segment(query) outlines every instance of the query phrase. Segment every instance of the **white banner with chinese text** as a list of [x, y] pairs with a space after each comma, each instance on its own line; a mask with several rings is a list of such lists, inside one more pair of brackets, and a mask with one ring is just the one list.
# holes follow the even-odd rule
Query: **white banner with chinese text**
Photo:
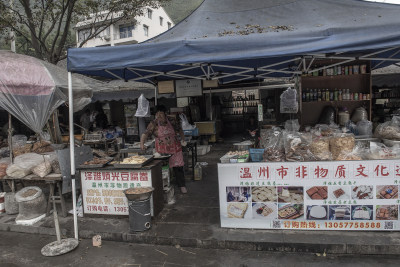
[[123, 190], [130, 188], [152, 186], [151, 174], [151, 170], [126, 170], [104, 171], [100, 170], [92, 171], [94, 170], [87, 171], [81, 170], [81, 180], [83, 199], [84, 214], [97, 214], [120, 215], [129, 215], [128, 201], [123, 192]]
[[303, 162], [270, 162], [226, 164], [218, 164], [221, 227], [234, 228], [283, 229], [330, 230], [398, 230], [400, 226], [398, 222], [399, 218], [399, 208], [400, 160], [372, 160], [370, 161]]

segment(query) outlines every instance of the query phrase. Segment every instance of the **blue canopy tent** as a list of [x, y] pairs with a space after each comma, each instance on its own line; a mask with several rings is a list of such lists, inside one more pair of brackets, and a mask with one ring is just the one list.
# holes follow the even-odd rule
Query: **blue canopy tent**
[[400, 61], [400, 6], [352, 0], [205, 0], [191, 15], [168, 31], [144, 43], [124, 46], [89, 48], [73, 48], [68, 50], [68, 71], [88, 75], [116, 79], [149, 82], [155, 84], [160, 80], [181, 79], [217, 79], [221, 83], [226, 84], [243, 80], [285, 76], [290, 77], [303, 73], [307, 73], [314, 60], [321, 58], [337, 59], [342, 61], [324, 68], [359, 60], [371, 60], [373, 67], [381, 67], [387, 64]]
[[207, 79], [218, 78], [220, 83], [227, 83], [239, 80], [277, 76], [290, 76], [306, 71], [309, 64], [304, 64], [306, 58], [334, 58], [349, 62], [356, 59], [372, 59], [374, 66], [399, 60], [400, 34], [400, 6], [353, 0], [253, 0], [246, 1], [236, 0], [207, 0], [187, 18], [168, 31], [144, 43], [124, 46], [89, 48], [82, 49], [74, 48], [68, 50], [68, 71], [113, 79], [149, 81], [185, 78]]

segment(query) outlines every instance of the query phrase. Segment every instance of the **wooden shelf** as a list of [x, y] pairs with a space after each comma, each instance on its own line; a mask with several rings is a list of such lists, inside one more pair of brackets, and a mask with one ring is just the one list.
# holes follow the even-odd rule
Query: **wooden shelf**
[[370, 73], [367, 73], [363, 74], [359, 74], [343, 75], [325, 76], [303, 76], [300, 78], [305, 79], [316, 79], [325, 80], [336, 79], [334, 80], [341, 79], [353, 79], [359, 77], [369, 77]]
[[371, 101], [371, 99], [367, 100], [349, 100], [333, 101], [314, 101], [306, 102], [302, 102], [303, 105], [308, 104], [314, 104], [331, 103], [331, 104], [338, 103], [345, 103], [358, 102], [362, 102]]
[[[365, 107], [369, 116], [369, 120], [371, 120], [372, 106], [373, 101], [372, 94], [370, 67], [370, 62], [366, 61], [356, 61], [352, 64], [362, 65], [360, 64], [366, 64], [368, 73], [362, 74], [339, 75], [331, 76], [301, 76], [301, 88], [300, 95], [308, 89], [327, 89], [331, 90], [340, 89], [349, 89], [353, 93], [361, 93], [370, 95], [370, 99], [366, 100], [352, 100], [330, 101], [318, 101], [300, 102], [301, 109], [299, 113], [299, 117], [302, 127], [307, 125], [314, 126], [318, 121], [324, 109], [329, 106], [334, 107], [337, 113], [339, 107], [346, 107], [351, 115], [358, 107]], [[313, 66], [326, 66], [333, 63], [339, 63], [339, 60], [321, 60], [318, 62], [314, 62]]]

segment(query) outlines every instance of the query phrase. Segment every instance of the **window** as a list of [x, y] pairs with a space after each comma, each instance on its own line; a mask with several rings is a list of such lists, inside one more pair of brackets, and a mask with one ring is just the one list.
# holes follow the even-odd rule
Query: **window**
[[160, 16], [159, 18], [160, 20], [160, 26], [163, 26], [163, 17]]
[[152, 19], [152, 15], [153, 11], [151, 9], [147, 9], [147, 15], [149, 19]]
[[120, 25], [119, 28], [120, 39], [127, 38], [129, 38], [133, 36], [134, 25]]
[[91, 33], [91, 29], [81, 29], [83, 30], [79, 30], [78, 35], [78, 41], [81, 42], [82, 42], [88, 38]]
[[144, 33], [145, 36], [149, 36], [149, 27], [147, 25], [143, 25]]
[[103, 31], [99, 33], [98, 37], [106, 38], [104, 39], [110, 38], [110, 27], [107, 27], [107, 28], [103, 30]]
[[172, 26], [171, 22], [167, 22], [168, 28], [169, 30]]

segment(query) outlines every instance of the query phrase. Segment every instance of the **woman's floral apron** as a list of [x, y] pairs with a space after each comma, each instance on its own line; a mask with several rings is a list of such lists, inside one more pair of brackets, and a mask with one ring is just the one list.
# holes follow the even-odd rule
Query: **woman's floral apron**
[[156, 151], [161, 154], [170, 154], [172, 155], [169, 160], [169, 168], [175, 167], [179, 167], [184, 166], [183, 156], [182, 151], [182, 147], [176, 136], [175, 130], [167, 118], [167, 126], [161, 126], [158, 120], [158, 133], [155, 144]]

